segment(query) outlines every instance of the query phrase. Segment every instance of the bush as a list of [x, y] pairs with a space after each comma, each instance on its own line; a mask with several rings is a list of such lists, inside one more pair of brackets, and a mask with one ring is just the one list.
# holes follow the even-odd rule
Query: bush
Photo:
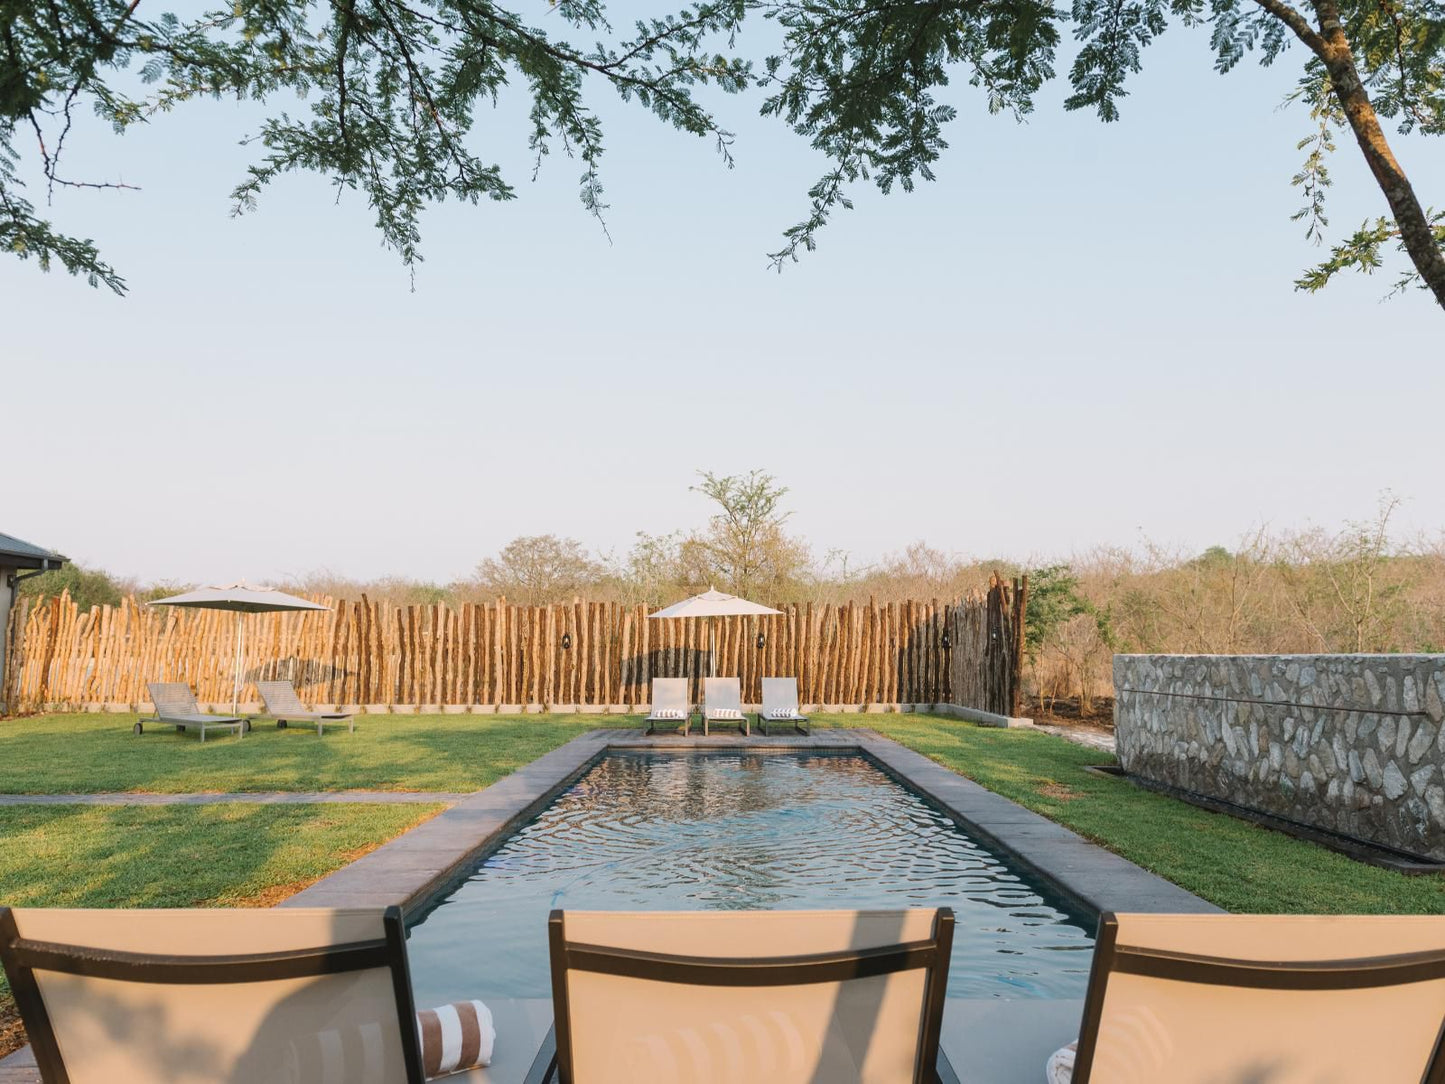
[[67, 591], [83, 612], [96, 605], [118, 605], [130, 589], [130, 585], [120, 582], [103, 570], [87, 568], [73, 564], [22, 580], [18, 586], [18, 594], [22, 597], [42, 598], [58, 596]]

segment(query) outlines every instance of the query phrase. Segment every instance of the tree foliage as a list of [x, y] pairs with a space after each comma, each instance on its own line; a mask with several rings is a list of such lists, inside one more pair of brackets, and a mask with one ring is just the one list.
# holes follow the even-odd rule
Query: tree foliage
[[18, 595], [40, 598], [60, 595], [67, 592], [83, 611], [98, 605], [118, 605], [132, 589], [132, 584], [118, 580], [102, 569], [95, 569], [73, 564], [68, 564], [58, 569], [52, 569], [21, 580], [18, 586]]
[[[806, 213], [771, 256], [777, 266], [816, 245], [818, 233], [862, 181], [886, 192], [932, 178], [960, 99], [955, 79], [977, 89], [987, 110], [1024, 118], [1055, 71], [1064, 34], [1077, 39], [1066, 106], [1115, 121], [1148, 47], [1172, 25], [1209, 27], [1215, 69], [1227, 73], [1251, 53], [1270, 65], [1299, 43], [1307, 49], [1296, 96], [1311, 105], [1313, 130], [1301, 144], [1307, 159], [1298, 176], [1309, 238], [1321, 241], [1334, 131], [1350, 129], [1386, 197], [1391, 214], [1354, 230], [1297, 283], [1317, 290], [1344, 269], [1376, 270], [1387, 247], [1404, 247], [1412, 267], [1399, 285], [1424, 284], [1445, 304], [1445, 217], [1421, 208], [1379, 125], [1380, 117], [1403, 131], [1437, 135], [1445, 130], [1445, 8], [1440, 0], [1284, 0], [1074, 0], [1070, 9], [1036, 0], [701, 0], [671, 13], [613, 25], [604, 0], [550, 0], [541, 14], [487, 0], [241, 0], [192, 18], [155, 14], [139, 0], [0, 0], [0, 245], [122, 292], [125, 283], [90, 241], [59, 232], [26, 197], [20, 171], [22, 136], [48, 186], [121, 187], [67, 176], [61, 161], [76, 110], [90, 109], [120, 132], [198, 97], [302, 101], [296, 112], [273, 105], [255, 141], [259, 155], [233, 193], [236, 212], [250, 211], [269, 182], [293, 170], [320, 173], [339, 188], [363, 193], [384, 239], [410, 267], [420, 258], [420, 213], [435, 201], [511, 200], [515, 188], [486, 151], [480, 114], [512, 83], [525, 87], [535, 166], [558, 149], [579, 163], [581, 204], [599, 218], [605, 209], [600, 169], [605, 144], [590, 92], [607, 89], [682, 131], [714, 140], [726, 161], [732, 139], [703, 92], [756, 90], [762, 114], [779, 118], [825, 157], [826, 169], [809, 191]], [[780, 38], [769, 56], [743, 55], [737, 33], [749, 20], [773, 23]]]
[[602, 569], [579, 541], [550, 534], [518, 537], [506, 545], [496, 556], [484, 559], [477, 567], [477, 581], [487, 592], [527, 605], [546, 605], [568, 601], [599, 577]]
[[1088, 617], [1104, 643], [1112, 644], [1113, 636], [1109, 613], [1097, 606], [1082, 593], [1079, 578], [1068, 564], [1055, 564], [1028, 571], [1028, 596], [1025, 623], [1025, 653], [1035, 661], [1050, 642], [1056, 639], [1071, 620], [1078, 617]]
[[700, 483], [692, 488], [710, 498], [718, 508], [705, 530], [689, 538], [684, 548], [684, 561], [701, 566], [710, 583], [746, 597], [761, 595], [770, 597], [796, 580], [810, 562], [806, 545], [786, 533], [785, 524], [791, 513], [782, 511], [781, 502], [789, 490], [778, 483], [775, 477], [759, 469], [744, 475], [719, 475], [705, 471], [699, 471]]

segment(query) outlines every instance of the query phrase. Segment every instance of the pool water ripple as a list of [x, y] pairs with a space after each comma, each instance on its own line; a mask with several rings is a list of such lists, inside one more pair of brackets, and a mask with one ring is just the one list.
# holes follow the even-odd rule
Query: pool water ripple
[[861, 756], [840, 754], [610, 754], [480, 864], [477, 870], [412, 927], [410, 946], [414, 981], [423, 1004], [463, 997], [546, 997], [549, 993], [545, 923], [552, 907], [631, 910], [952, 906], [958, 921], [948, 993], [961, 997], [1081, 997], [1092, 955], [1091, 924], [966, 835], [955, 823]]

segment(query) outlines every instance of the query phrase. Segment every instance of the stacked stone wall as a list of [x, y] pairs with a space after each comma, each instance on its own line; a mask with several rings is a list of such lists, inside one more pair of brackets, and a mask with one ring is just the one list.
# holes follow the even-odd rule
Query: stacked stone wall
[[1445, 857], [1445, 655], [1185, 656], [1123, 655], [1114, 657], [1116, 740], [1122, 768], [1147, 779], [1439, 861]]

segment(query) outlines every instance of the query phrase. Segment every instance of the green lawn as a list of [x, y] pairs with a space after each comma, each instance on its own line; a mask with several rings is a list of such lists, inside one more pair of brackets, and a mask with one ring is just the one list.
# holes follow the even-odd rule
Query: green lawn
[[[1108, 756], [1042, 732], [981, 728], [935, 716], [868, 716], [865, 724], [999, 793], [1040, 813], [1230, 911], [1270, 913], [1445, 913], [1445, 876], [1411, 877], [1358, 863], [1336, 853], [1226, 815], [1211, 813], [1120, 779], [1086, 772], [1084, 767], [1112, 761]], [[858, 716], [840, 716], [819, 720], [826, 725], [859, 725]]]
[[[482, 787], [581, 733], [602, 725], [636, 725], [636, 720], [618, 716], [361, 716], [356, 734], [274, 729], [263, 722], [245, 739], [213, 738], [203, 745], [190, 736], [163, 730], [137, 737], [129, 732], [133, 717], [114, 715], [54, 715], [0, 721], [0, 792], [340, 790], [365, 789], [468, 791]], [[1038, 732], [982, 728], [938, 717], [915, 715], [846, 715], [819, 719], [823, 726], [867, 725], [1116, 851], [1133, 861], [1230, 910], [1269, 912], [1445, 912], [1445, 878], [1412, 878], [1357, 863], [1329, 851], [1082, 769], [1108, 759], [1098, 752]], [[208, 887], [194, 898], [219, 899], [223, 891], [245, 892], [243, 878], [231, 877], [238, 889]], [[86, 814], [101, 824], [132, 813], [114, 810]], [[9, 821], [0, 819], [0, 850], [11, 852]], [[14, 883], [0, 858], [0, 889], [8, 893]], [[135, 845], [154, 849], [143, 833]], [[220, 846], [202, 834], [198, 844]]]
[[132, 907], [248, 906], [284, 897], [434, 814], [441, 807], [428, 805], [371, 805], [349, 803], [317, 805], [225, 805], [136, 807], [42, 806], [0, 806], [0, 902], [12, 906]]
[[336, 729], [321, 737], [300, 727], [280, 731], [264, 720], [243, 738], [212, 734], [203, 745], [194, 735], [156, 727], [137, 737], [130, 731], [137, 715], [55, 714], [0, 721], [0, 793], [187, 792], [382, 790], [472, 791], [485, 786], [579, 734], [603, 725], [636, 724], [620, 716], [359, 716], [355, 734]]

